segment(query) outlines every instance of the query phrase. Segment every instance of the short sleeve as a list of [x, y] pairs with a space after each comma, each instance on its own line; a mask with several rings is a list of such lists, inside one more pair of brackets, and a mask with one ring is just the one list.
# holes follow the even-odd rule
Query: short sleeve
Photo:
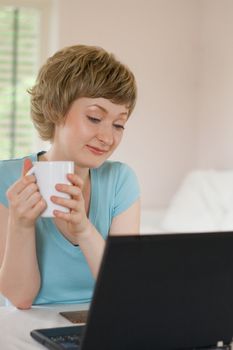
[[117, 216], [118, 215], [130, 207], [140, 196], [140, 190], [138, 180], [135, 173], [128, 165], [121, 163], [119, 163], [118, 175], [117, 177], [115, 197], [113, 213], [113, 217]]
[[0, 203], [4, 205], [6, 207], [8, 207], [8, 201], [6, 196], [6, 192], [8, 188], [7, 181], [7, 177], [8, 177], [5, 165], [6, 165], [6, 163], [5, 161], [1, 161], [0, 164]]
[[20, 178], [23, 160], [21, 159], [11, 159], [9, 160], [4, 160], [0, 161], [0, 203], [4, 205], [6, 207], [8, 207], [8, 202], [6, 194], [9, 187]]

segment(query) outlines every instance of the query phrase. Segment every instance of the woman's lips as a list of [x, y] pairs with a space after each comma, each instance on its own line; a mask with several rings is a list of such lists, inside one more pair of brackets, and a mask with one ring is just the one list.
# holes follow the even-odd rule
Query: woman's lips
[[89, 145], [87, 145], [87, 147], [93, 154], [98, 155], [102, 155], [108, 152], [105, 150], [99, 149]]

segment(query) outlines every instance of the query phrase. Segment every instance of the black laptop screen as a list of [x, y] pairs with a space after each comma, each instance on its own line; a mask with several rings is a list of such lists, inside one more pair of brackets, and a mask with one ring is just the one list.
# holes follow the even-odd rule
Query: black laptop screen
[[232, 253], [233, 243], [233, 233], [229, 232], [215, 233], [183, 234], [109, 237], [107, 243], [90, 310], [82, 350], [99, 349], [103, 350], [172, 349], [188, 349], [215, 345], [219, 341], [229, 344], [233, 334], [233, 257]]

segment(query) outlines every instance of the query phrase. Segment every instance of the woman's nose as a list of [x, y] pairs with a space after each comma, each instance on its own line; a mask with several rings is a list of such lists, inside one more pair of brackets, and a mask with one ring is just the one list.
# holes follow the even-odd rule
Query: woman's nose
[[102, 127], [99, 131], [97, 137], [99, 141], [109, 146], [111, 146], [112, 145], [114, 140], [113, 137], [113, 132], [112, 127], [108, 126], [104, 126], [106, 127]]

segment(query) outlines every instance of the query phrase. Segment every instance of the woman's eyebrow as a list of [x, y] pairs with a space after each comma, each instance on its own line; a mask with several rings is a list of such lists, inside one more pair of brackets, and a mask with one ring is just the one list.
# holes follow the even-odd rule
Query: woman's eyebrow
[[105, 108], [97, 104], [94, 104], [87, 106], [91, 108], [94, 107], [96, 107], [100, 109], [106, 113], [108, 112]]
[[[102, 110], [103, 112], [108, 113], [109, 111], [105, 109], [105, 108], [100, 105], [96, 104], [93, 104], [88, 106], [89, 107], [96, 107]], [[128, 112], [123, 112], [119, 113], [119, 115], [124, 115], [128, 116]]]

